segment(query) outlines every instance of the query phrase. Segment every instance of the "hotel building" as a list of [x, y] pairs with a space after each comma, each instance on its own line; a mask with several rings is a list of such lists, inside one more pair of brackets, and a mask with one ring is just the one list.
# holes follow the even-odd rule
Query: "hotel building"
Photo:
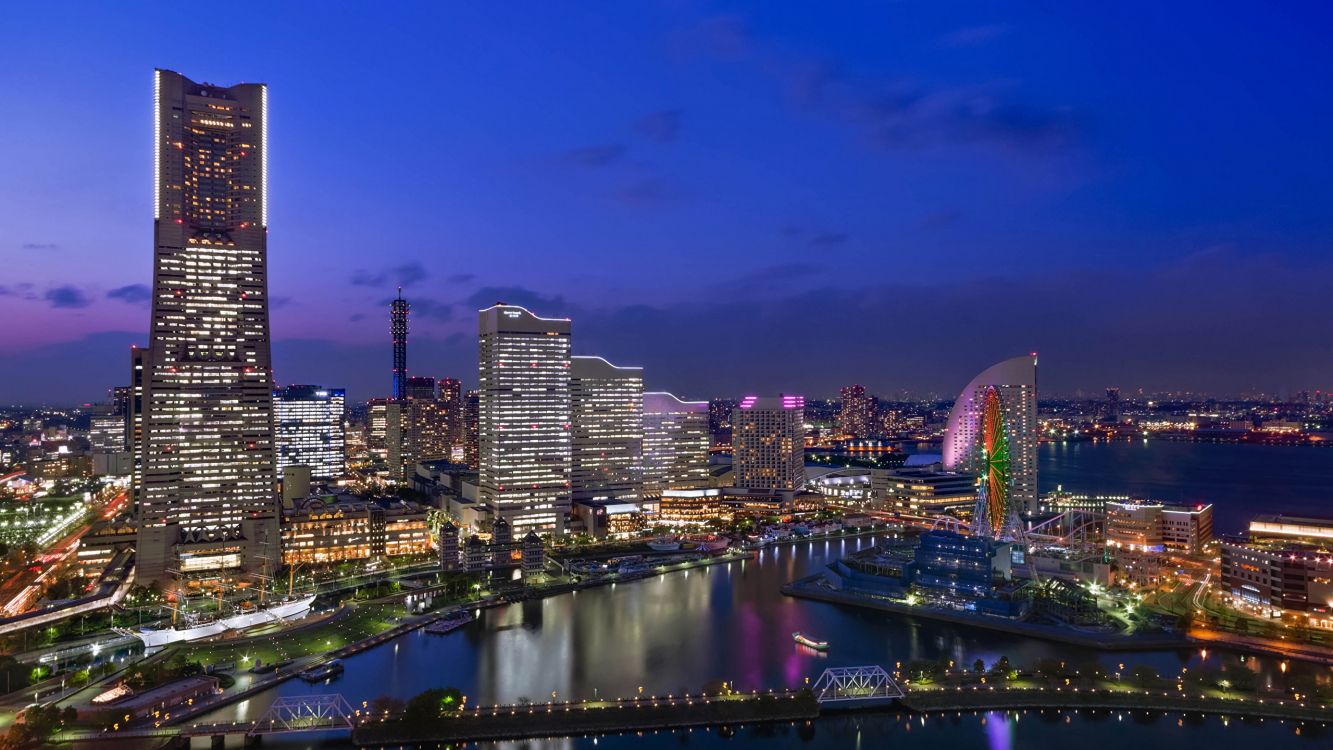
[[312, 478], [331, 479], [345, 474], [346, 462], [344, 431], [345, 393], [344, 389], [326, 388], [314, 385], [291, 385], [274, 390], [274, 405], [278, 447], [278, 470], [281, 477], [287, 467], [294, 465], [309, 466]]
[[224, 87], [197, 83], [169, 70], [154, 71], [153, 168], [154, 264], [149, 347], [145, 372], [141, 483], [138, 500], [137, 580], [145, 584], [170, 578], [227, 577], [264, 570], [276, 564], [279, 550], [267, 280], [267, 87], [260, 83]]
[[642, 499], [642, 471], [644, 432], [643, 396], [643, 369], [639, 367], [619, 367], [598, 356], [575, 356], [571, 358], [569, 387], [572, 416], [571, 451], [571, 497], [573, 501], [614, 499], [623, 503], [635, 504]]
[[1037, 358], [1034, 354], [1005, 360], [985, 370], [970, 381], [955, 401], [948, 419], [943, 445], [943, 468], [948, 471], [966, 472], [978, 476], [988, 507], [982, 509], [992, 533], [1013, 531], [1018, 515], [1038, 510], [1037, 460], [1036, 381]]
[[777, 397], [761, 398], [753, 396], [746, 397], [732, 413], [734, 484], [736, 488], [794, 490], [802, 488], [805, 482], [804, 449], [804, 396], [783, 395]]
[[530, 531], [562, 533], [570, 508], [571, 477], [570, 320], [542, 318], [521, 307], [499, 304], [479, 311], [479, 496], [495, 518], [503, 518], [511, 524], [517, 537]]
[[710, 435], [709, 424], [709, 404], [705, 401], [683, 401], [667, 392], [651, 392], [643, 394], [643, 490], [645, 497], [659, 497], [664, 490], [673, 489], [685, 490], [706, 488], [708, 484], [708, 466]]

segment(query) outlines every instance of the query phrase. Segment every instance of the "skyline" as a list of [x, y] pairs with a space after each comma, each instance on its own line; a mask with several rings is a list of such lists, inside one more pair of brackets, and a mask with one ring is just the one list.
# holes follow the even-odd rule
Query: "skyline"
[[[146, 343], [151, 234], [146, 125], [152, 68], [169, 68], [221, 85], [259, 79], [272, 87], [272, 270], [275, 381], [345, 387], [354, 401], [388, 394], [388, 301], [400, 283], [413, 307], [409, 373], [475, 380], [477, 345], [469, 333], [472, 312], [499, 300], [574, 321], [575, 351], [645, 368], [645, 387], [692, 399], [758, 392], [822, 395], [855, 381], [878, 393], [957, 391], [967, 373], [1020, 352], [1041, 351], [1043, 393], [1106, 388], [1214, 391], [1326, 389], [1330, 358], [1304, 333], [1333, 322], [1322, 301], [1333, 288], [1327, 203], [1333, 184], [1318, 138], [1330, 120], [1330, 95], [1314, 86], [1330, 71], [1308, 17], [1269, 12], [1260, 18], [1172, 9], [940, 13], [924, 8], [861, 8], [836, 18], [762, 6], [702, 9], [673, 5], [602, 12], [494, 11], [488, 18], [411, 9], [392, 21], [335, 14], [314, 21], [283, 9], [226, 64], [186, 59], [185, 42], [135, 46], [137, 14], [86, 6], [83, 27], [70, 30], [21, 8], [2, 53], [44, 68], [41, 88], [10, 65], [0, 81], [40, 115], [19, 122], [0, 145], [11, 179], [0, 183], [0, 244], [12, 270], [0, 287], [0, 314], [37, 323], [0, 331], [0, 377], [6, 402], [91, 402], [125, 379], [128, 345]], [[82, 106], [59, 95], [77, 84], [97, 94], [99, 140], [73, 138], [67, 129]], [[345, 120], [330, 117], [311, 90], [348, 79], [366, 103]], [[454, 105], [397, 106], [425, 83], [443, 81]], [[407, 17], [441, 34], [440, 44], [393, 44]], [[366, 57], [346, 62], [319, 48], [318, 37], [348, 38]], [[1267, 54], [1262, 71], [1229, 50], [1242, 23], [1249, 51]], [[276, 54], [265, 47], [299, 23], [316, 32]], [[1151, 45], [1186, 18], [1195, 32], [1177, 45]], [[1074, 50], [1065, 36], [1095, 24], [1106, 33]], [[558, 44], [592, 28], [605, 32], [574, 52]], [[1058, 50], [1070, 64], [1058, 72], [1036, 65]], [[113, 43], [120, 53], [94, 69], [87, 64]], [[558, 48], [557, 70], [536, 74]], [[1132, 120], [1153, 111], [1152, 128]]]

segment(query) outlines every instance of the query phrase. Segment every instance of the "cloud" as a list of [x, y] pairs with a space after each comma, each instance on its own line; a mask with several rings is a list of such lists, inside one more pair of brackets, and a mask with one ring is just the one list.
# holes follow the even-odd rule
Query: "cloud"
[[283, 309], [293, 302], [293, 298], [288, 296], [270, 296], [269, 301], [269, 306], [271, 310]]
[[[923, 84], [905, 76], [856, 75], [835, 61], [814, 59], [793, 54], [748, 38], [747, 44], [731, 46], [731, 54], [715, 51], [715, 59], [748, 64], [782, 85], [797, 106], [862, 130], [869, 144], [884, 149], [924, 148], [944, 144], [982, 145], [1029, 153], [1073, 145], [1086, 128], [1086, 122], [1071, 107], [1025, 100], [1016, 82], [982, 82], [964, 85]], [[974, 43], [1004, 34], [1002, 25], [955, 31], [957, 41]], [[721, 17], [703, 28], [743, 28], [743, 24], [731, 17]]]
[[467, 273], [460, 273], [449, 276], [446, 281], [451, 284], [465, 284], [475, 280], [476, 276], [475, 274]]
[[429, 277], [429, 273], [423, 264], [417, 261], [412, 261], [401, 265], [375, 272], [369, 272], [363, 269], [355, 270], [349, 282], [355, 286], [378, 287], [394, 284], [403, 288], [408, 288]]
[[92, 304], [91, 300], [83, 290], [71, 285], [63, 285], [46, 290], [43, 298], [54, 308], [74, 309], [85, 308]]
[[564, 153], [564, 160], [569, 163], [580, 166], [589, 167], [602, 167], [610, 165], [620, 160], [625, 154], [627, 150], [623, 144], [605, 144], [572, 149]]
[[30, 242], [21, 244], [21, 249], [37, 251], [52, 251], [60, 249], [59, 245], [55, 243], [49, 243]]
[[112, 289], [105, 294], [109, 299], [116, 299], [129, 304], [140, 304], [149, 301], [152, 295], [149, 287], [144, 284], [133, 284], [125, 286], [119, 287]]
[[367, 318], [367, 315], [364, 313], [354, 313], [348, 317], [348, 322], [358, 322], [363, 320]]
[[416, 298], [409, 301], [412, 315], [438, 321], [447, 321], [454, 318], [454, 309], [453, 305], [425, 298]]
[[471, 309], [478, 310], [500, 303], [525, 307], [537, 315], [546, 316], [566, 313], [569, 309], [562, 296], [547, 296], [522, 287], [512, 286], [489, 286], [480, 288], [467, 297], [464, 301]]
[[677, 110], [665, 110], [650, 113], [642, 117], [634, 123], [634, 129], [643, 136], [659, 143], [669, 143], [675, 141], [679, 134], [681, 126], [681, 112]]

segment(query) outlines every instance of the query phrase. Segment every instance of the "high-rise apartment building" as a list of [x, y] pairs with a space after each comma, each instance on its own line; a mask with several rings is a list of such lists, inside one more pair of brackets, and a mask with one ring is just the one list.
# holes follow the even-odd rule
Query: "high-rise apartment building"
[[862, 385], [857, 384], [842, 388], [840, 392], [840, 407], [837, 417], [837, 428], [842, 435], [852, 438], [867, 438], [876, 432], [877, 399], [867, 393]]
[[465, 395], [463, 401], [463, 453], [464, 463], [472, 469], [479, 469], [480, 463], [480, 447], [479, 443], [480, 421], [480, 395], [478, 390], [468, 390]]
[[708, 487], [709, 471], [708, 467], [710, 440], [709, 417], [709, 403], [705, 401], [684, 402], [672, 394], [664, 392], [650, 392], [643, 395], [643, 488], [645, 497], [659, 497], [664, 490], [680, 490], [703, 489]]
[[407, 347], [409, 304], [402, 296], [401, 288], [399, 288], [397, 298], [391, 301], [391, 334], [393, 347], [392, 380], [392, 397], [401, 400], [407, 398]]
[[747, 396], [732, 413], [733, 429], [733, 464], [736, 488], [748, 489], [797, 490], [805, 484], [804, 449], [804, 396], [782, 395], [777, 397]]
[[461, 461], [464, 457], [464, 413], [463, 394], [460, 380], [446, 377], [438, 380], [438, 399], [445, 412], [446, 428], [450, 459], [456, 461]]
[[479, 311], [479, 496], [494, 516], [509, 521], [518, 537], [530, 530], [562, 533], [570, 506], [571, 407], [570, 402], [570, 320], [538, 317], [522, 307], [499, 304]]
[[571, 358], [570, 375], [570, 392], [572, 415], [571, 456], [571, 487], [573, 500], [614, 499], [632, 503], [642, 499], [643, 405], [643, 369], [639, 367], [619, 367], [598, 356], [576, 356]]
[[328, 388], [312, 385], [291, 385], [274, 390], [274, 404], [278, 451], [278, 470], [281, 477], [286, 468], [293, 465], [309, 466], [311, 476], [320, 479], [332, 479], [346, 472], [346, 458], [344, 434], [345, 393], [343, 389]]
[[154, 74], [153, 176], [155, 240], [150, 344], [145, 379], [141, 485], [136, 553], [137, 579], [142, 583], [191, 577], [216, 578], [271, 568], [279, 557], [266, 252], [267, 227], [267, 87], [260, 83], [224, 87], [197, 83], [177, 73], [158, 69]]

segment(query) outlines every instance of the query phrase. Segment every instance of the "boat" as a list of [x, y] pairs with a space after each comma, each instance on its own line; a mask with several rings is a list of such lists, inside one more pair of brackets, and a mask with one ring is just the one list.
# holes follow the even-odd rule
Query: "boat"
[[219, 635], [228, 631], [245, 629], [262, 624], [299, 619], [308, 614], [315, 598], [314, 593], [298, 598], [282, 601], [227, 617], [204, 622], [198, 621], [175, 627], [154, 628], [144, 627], [132, 630], [126, 629], [115, 629], [118, 633], [139, 638], [147, 649], [159, 648], [170, 644], [198, 640]]
[[474, 618], [470, 612], [464, 610], [460, 610], [427, 625], [424, 629], [426, 633], [443, 635], [458, 629], [472, 622]]
[[302, 680], [311, 683], [321, 682], [341, 675], [345, 670], [344, 666], [340, 660], [335, 659], [317, 667], [301, 672], [300, 676]]
[[647, 543], [649, 548], [658, 552], [665, 552], [676, 551], [681, 548], [681, 543], [678, 539], [668, 536], [655, 538]]
[[826, 641], [816, 640], [806, 635], [799, 631], [795, 631], [792, 635], [794, 641], [799, 644], [818, 651], [827, 651], [830, 644]]

